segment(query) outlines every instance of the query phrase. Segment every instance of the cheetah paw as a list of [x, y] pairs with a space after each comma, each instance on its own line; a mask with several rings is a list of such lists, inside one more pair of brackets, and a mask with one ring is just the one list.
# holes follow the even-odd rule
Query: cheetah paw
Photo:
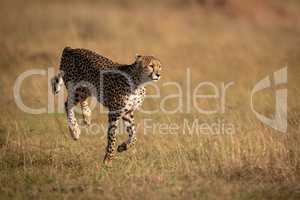
[[108, 167], [112, 167], [112, 159], [107, 158], [106, 157], [103, 161], [104, 166]]
[[74, 140], [78, 140], [81, 132], [79, 127], [69, 127], [69, 132], [70, 130], [71, 135]]
[[91, 124], [91, 118], [85, 118], [84, 117], [83, 122], [86, 126], [90, 126]]

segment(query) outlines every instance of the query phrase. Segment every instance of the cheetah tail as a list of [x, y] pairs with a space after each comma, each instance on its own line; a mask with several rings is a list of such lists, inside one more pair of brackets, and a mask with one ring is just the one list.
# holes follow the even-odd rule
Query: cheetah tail
[[53, 94], [56, 95], [58, 94], [62, 87], [63, 81], [62, 76], [63, 78], [63, 71], [60, 71], [58, 74], [51, 79], [51, 85]]

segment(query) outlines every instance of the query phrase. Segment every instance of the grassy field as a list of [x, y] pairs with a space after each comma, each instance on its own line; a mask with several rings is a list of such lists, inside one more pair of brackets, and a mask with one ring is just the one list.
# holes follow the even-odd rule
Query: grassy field
[[[128, 1], [114, 0], [108, 3], [104, 0], [70, 1], [5, 0], [0, 3], [0, 138], [0, 199], [172, 199], [300, 199], [300, 22], [300, 3], [295, 0], [282, 1], [278, 0], [246, 0], [184, 1], [180, 0], [152, 1]], [[131, 63], [136, 53], [154, 55], [161, 59], [163, 66], [162, 79], [156, 84], [160, 89], [160, 98], [147, 98], [142, 109], [160, 109], [151, 114], [140, 112], [136, 114], [138, 141], [134, 148], [117, 156], [111, 168], [102, 167], [102, 161], [106, 147], [105, 130], [107, 118], [99, 104], [93, 112], [93, 128], [85, 128], [79, 141], [73, 141], [68, 132], [65, 114], [58, 111], [62, 104], [55, 100], [55, 112], [33, 115], [20, 110], [13, 95], [13, 87], [18, 76], [26, 70], [35, 69], [46, 70], [51, 67], [58, 69], [61, 51], [66, 46], [92, 49], [121, 63]], [[284, 134], [269, 127], [258, 120], [250, 108], [250, 96], [252, 88], [259, 80], [286, 66], [288, 67], [288, 129]], [[214, 114], [199, 113], [194, 107], [186, 108], [197, 85], [207, 80], [220, 88], [222, 84], [235, 83], [226, 90], [224, 113], [220, 110]], [[22, 101], [28, 106], [34, 108], [48, 107], [48, 94], [48, 76], [35, 76], [26, 78], [21, 88]], [[256, 110], [270, 118], [274, 112], [274, 88], [257, 94], [254, 100]], [[209, 133], [190, 128], [195, 120], [202, 124], [231, 124], [234, 128], [233, 133], [215, 130]], [[166, 85], [172, 81], [180, 84], [183, 93], [182, 110], [175, 113], [162, 112], [161, 108], [173, 111], [181, 102], [176, 98], [164, 99], [169, 95], [179, 93], [175, 85]], [[221, 98], [196, 101], [200, 108], [211, 110], [221, 105]], [[121, 129], [118, 136], [119, 143], [126, 138], [125, 130]], [[211, 87], [206, 87], [201, 94], [212, 94]], [[148, 85], [149, 94], [155, 94], [154, 86]], [[178, 126], [177, 130], [165, 128], [170, 125]], [[192, 92], [187, 94], [189, 84]], [[192, 79], [186, 80], [189, 72]]]

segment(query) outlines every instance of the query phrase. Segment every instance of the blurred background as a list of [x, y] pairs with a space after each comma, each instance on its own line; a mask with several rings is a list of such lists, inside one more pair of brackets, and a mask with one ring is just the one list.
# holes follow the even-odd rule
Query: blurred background
[[[0, 0], [0, 154], [0, 196], [4, 198], [62, 198], [150, 199], [154, 197], [158, 199], [185, 198], [210, 199], [300, 199], [300, 153], [299, 149], [300, 93], [300, 2], [296, 0], [164, 0], [110, 0], [65, 0]], [[226, 112], [209, 115], [199, 114], [194, 110], [190, 113], [167, 114], [160, 112], [150, 115], [137, 112], [138, 136], [138, 144], [133, 150], [119, 155], [112, 169], [106, 169], [101, 166], [106, 140], [98, 135], [92, 135], [84, 132], [79, 142], [72, 141], [68, 133], [65, 114], [61, 113], [34, 115], [24, 113], [16, 105], [13, 95], [13, 88], [16, 78], [23, 72], [30, 69], [46, 69], [53, 67], [58, 70], [61, 53], [65, 46], [91, 49], [120, 63], [132, 63], [136, 54], [154, 55], [163, 62], [162, 80], [157, 83], [163, 97], [178, 91], [175, 87], [163, 85], [170, 81], [179, 82], [185, 92], [187, 67], [192, 73], [192, 88], [205, 80], [217, 84], [234, 81], [234, 86], [228, 90], [226, 98]], [[266, 126], [257, 120], [249, 107], [251, 90], [257, 81], [288, 65], [288, 132], [284, 134]], [[202, 122], [214, 122], [221, 119], [234, 124], [236, 128], [235, 135], [184, 135], [182, 128], [175, 134], [143, 134], [143, 121], [149, 117], [156, 123], [175, 123], [182, 125], [184, 119], [192, 122], [196, 119]], [[48, 80], [46, 76], [34, 76], [25, 80], [21, 88], [21, 95], [25, 104], [33, 108], [46, 107], [48, 102]], [[272, 117], [274, 112], [274, 88], [257, 96], [254, 100], [256, 108], [264, 115]], [[149, 109], [157, 108], [162, 98], [146, 99], [144, 106]], [[209, 109], [217, 108], [219, 100], [204, 100], [198, 103]], [[105, 125], [107, 120], [105, 115], [93, 112], [93, 122]], [[165, 106], [170, 109], [178, 106], [178, 101], [170, 99]], [[152, 94], [156, 91], [150, 85], [148, 94]], [[120, 141], [126, 138], [126, 134], [120, 134]], [[212, 92], [208, 87], [206, 93]]]

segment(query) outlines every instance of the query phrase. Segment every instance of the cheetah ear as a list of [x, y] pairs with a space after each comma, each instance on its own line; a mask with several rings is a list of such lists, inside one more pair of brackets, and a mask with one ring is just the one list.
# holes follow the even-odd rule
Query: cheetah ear
[[137, 60], [142, 57], [140, 54], [136, 54], [135, 56], [135, 60]]
[[141, 64], [142, 62], [142, 58], [141, 60], [142, 56], [138, 54], [136, 54], [135, 59], [135, 63], [137, 64]]

